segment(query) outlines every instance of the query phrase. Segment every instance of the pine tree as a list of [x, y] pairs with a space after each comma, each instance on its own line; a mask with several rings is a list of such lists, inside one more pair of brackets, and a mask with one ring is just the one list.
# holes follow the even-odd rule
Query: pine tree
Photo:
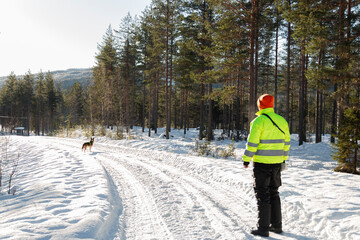
[[70, 90], [65, 96], [65, 103], [67, 107], [67, 115], [72, 117], [69, 120], [72, 125], [79, 125], [83, 121], [85, 109], [85, 105], [87, 104], [85, 97], [85, 93], [83, 88], [80, 84], [79, 82], [75, 82], [71, 89]]
[[[192, 10], [192, 6], [190, 2], [184, 4], [184, 9], [180, 18], [181, 20], [178, 27], [181, 38], [177, 43], [178, 49], [176, 58], [174, 64], [175, 65], [174, 69], [176, 72], [175, 79], [177, 87], [180, 91], [180, 107], [179, 126], [184, 129], [184, 135], [189, 127], [189, 117], [190, 119], [189, 108], [190, 94], [194, 94], [195, 98], [200, 98], [200, 86], [195, 83], [194, 73], [199, 71], [200, 67], [200, 57], [193, 47], [193, 42], [197, 39], [198, 31], [196, 24], [191, 15]], [[196, 109], [200, 108], [198, 100], [192, 104]], [[200, 119], [195, 118], [196, 126]], [[198, 115], [197, 111], [194, 115]]]
[[21, 103], [24, 109], [23, 113], [26, 118], [26, 125], [27, 133], [28, 137], [30, 135], [31, 125], [31, 114], [32, 110], [33, 98], [34, 90], [33, 92], [34, 81], [34, 77], [29, 70], [25, 75], [22, 81], [20, 81]]
[[[250, 13], [249, 4], [244, 1], [212, 1], [216, 8], [217, 21], [216, 25], [218, 26], [215, 30], [214, 39], [215, 65], [216, 76], [217, 82], [222, 83], [222, 90], [216, 92], [223, 114], [223, 125], [224, 133], [230, 134], [231, 125], [235, 125], [236, 134], [235, 138], [240, 140], [240, 132], [244, 130], [245, 112], [245, 98], [246, 94], [245, 86], [249, 80], [249, 40], [248, 21]], [[236, 115], [232, 116], [231, 112]], [[231, 123], [235, 120], [235, 124]]]
[[118, 89], [119, 93], [117, 97], [124, 96], [123, 98], [117, 100], [124, 106], [120, 106], [120, 116], [124, 113], [124, 117], [119, 117], [122, 119], [127, 131], [127, 133], [134, 123], [135, 124], [134, 120], [135, 108], [136, 89], [137, 67], [137, 54], [135, 34], [135, 22], [129, 13], [122, 21], [118, 31], [114, 31], [118, 33], [120, 55], [119, 60], [119, 69], [120, 73], [118, 85]]
[[360, 147], [359, 143], [360, 139], [360, 110], [359, 106], [355, 106], [351, 108], [346, 108], [344, 111], [344, 116], [343, 116], [346, 121], [342, 123], [337, 136], [338, 141], [334, 146], [334, 150], [333, 158], [340, 164], [335, 169], [335, 171], [346, 172], [356, 174], [360, 174], [357, 168], [360, 159], [359, 152]]
[[119, 63], [115, 39], [112, 28], [113, 27], [109, 26], [103, 38], [103, 42], [98, 45], [98, 52], [96, 56], [96, 65], [93, 70], [94, 84], [92, 91], [92, 99], [98, 104], [94, 104], [94, 112], [99, 123], [109, 125], [107, 126], [116, 124], [115, 118], [117, 109], [115, 100], [118, 93], [117, 89], [117, 70]]
[[47, 125], [47, 131], [51, 133], [55, 130], [56, 126], [55, 117], [56, 115], [56, 111], [58, 103], [59, 98], [58, 100], [57, 90], [54, 81], [53, 76], [51, 72], [47, 72], [45, 76], [45, 84], [46, 104]]
[[[145, 131], [145, 123], [147, 115], [147, 119], [148, 133], [151, 137], [151, 94], [150, 79], [149, 70], [150, 66], [149, 55], [148, 47], [151, 42], [150, 30], [146, 19], [149, 17], [150, 13], [149, 7], [143, 13], [140, 19], [140, 22], [136, 28], [136, 33], [137, 47], [139, 54], [139, 68], [142, 73], [142, 121], [142, 130]], [[149, 88], [149, 92], [147, 97], [147, 87]], [[147, 112], [146, 109], [146, 102], [148, 99], [147, 106]]]
[[215, 21], [214, 16], [213, 4], [209, 1], [203, 0], [204, 1], [197, 0], [195, 1], [185, 1], [185, 8], [191, 18], [187, 18], [190, 22], [192, 26], [192, 29], [196, 29], [197, 34], [195, 38], [189, 39], [188, 44], [192, 46], [194, 52], [197, 56], [198, 60], [197, 68], [191, 72], [191, 76], [200, 86], [200, 104], [199, 139], [201, 140], [205, 137], [204, 133], [206, 120], [205, 119], [206, 112], [205, 109], [205, 100], [208, 100], [208, 109], [207, 127], [206, 131], [207, 135], [207, 140], [211, 141], [214, 138], [213, 133], [213, 99], [207, 96], [211, 96], [212, 90], [212, 85], [214, 81], [211, 71], [214, 67], [212, 61], [213, 39], [212, 39]]
[[[158, 125], [162, 119], [161, 118], [162, 113], [159, 111], [162, 107], [160, 104], [165, 101], [159, 101], [162, 97], [162, 89], [163, 91], [162, 85], [165, 86], [166, 85], [161, 83], [164, 78], [165, 73], [164, 68], [164, 51], [165, 47], [164, 38], [164, 30], [162, 21], [163, 19], [161, 15], [161, 9], [155, 5], [161, 3], [161, 1], [155, 1], [148, 10], [142, 20], [142, 27], [145, 34], [146, 32], [146, 38], [143, 40], [146, 40], [145, 54], [146, 62], [146, 71], [145, 71], [147, 86], [148, 84], [149, 94], [148, 104], [149, 106], [149, 115], [148, 119], [149, 123], [149, 135], [152, 128], [156, 134], [158, 130]], [[162, 114], [166, 116], [166, 112]]]
[[309, 52], [313, 45], [319, 38], [321, 30], [320, 21], [322, 14], [322, 6], [320, 1], [310, 1], [302, 0], [296, 1], [280, 0], [276, 2], [278, 7], [283, 16], [288, 22], [293, 24], [293, 32], [292, 34], [296, 42], [300, 49], [299, 63], [300, 63], [298, 106], [299, 112], [298, 123], [299, 145], [302, 145], [306, 140], [306, 136], [308, 121], [307, 122], [308, 106], [308, 76], [307, 74], [308, 70]]
[[1, 119], [1, 124], [5, 129], [7, 125], [9, 129], [13, 128], [17, 123], [18, 125], [18, 110], [19, 112], [18, 105], [17, 92], [19, 88], [19, 84], [16, 75], [12, 72], [7, 78], [4, 86], [2, 87], [0, 96], [1, 100], [1, 115], [3, 116]]
[[[338, 34], [336, 39], [337, 44], [334, 45], [334, 52], [336, 59], [334, 69], [334, 73], [337, 86], [335, 93], [339, 113], [338, 117], [339, 125], [338, 132], [336, 135], [338, 140], [335, 144], [335, 153], [332, 157], [339, 162], [339, 166], [334, 170], [360, 174], [357, 169], [359, 161], [359, 140], [360, 135], [359, 131], [360, 127], [360, 87], [358, 77], [358, 68], [359, 56], [356, 49], [359, 47], [359, 40], [356, 40], [360, 34], [359, 28], [354, 27], [356, 23], [356, 16], [359, 17], [359, 2], [346, 1], [340, 0], [338, 7], [338, 20], [335, 26]], [[354, 8], [355, 12], [351, 12]]]
[[36, 128], [35, 126], [36, 134], [40, 136], [40, 132], [42, 129], [42, 133], [44, 136], [44, 130], [45, 129], [40, 126], [44, 126], [45, 104], [46, 95], [45, 88], [45, 77], [42, 71], [40, 71], [39, 75], [38, 73], [37, 79], [35, 83], [35, 88], [34, 93], [36, 109], [35, 116]]

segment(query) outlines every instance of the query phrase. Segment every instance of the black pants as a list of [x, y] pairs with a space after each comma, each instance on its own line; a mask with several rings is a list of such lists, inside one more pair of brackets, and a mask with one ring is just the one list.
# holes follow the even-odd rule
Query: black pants
[[270, 224], [276, 228], [282, 228], [281, 204], [278, 189], [281, 185], [281, 176], [280, 172], [281, 164], [268, 164], [254, 163], [254, 177], [255, 181], [254, 188], [258, 206], [258, 228], [262, 230], [267, 231]]

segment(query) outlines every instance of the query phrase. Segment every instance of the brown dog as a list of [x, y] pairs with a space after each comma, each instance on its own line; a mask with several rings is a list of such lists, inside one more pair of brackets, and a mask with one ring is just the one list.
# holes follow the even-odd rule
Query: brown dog
[[91, 149], [94, 143], [94, 138], [91, 138], [89, 142], [85, 142], [82, 147], [82, 151], [84, 151], [85, 152], [88, 146], [91, 153]]

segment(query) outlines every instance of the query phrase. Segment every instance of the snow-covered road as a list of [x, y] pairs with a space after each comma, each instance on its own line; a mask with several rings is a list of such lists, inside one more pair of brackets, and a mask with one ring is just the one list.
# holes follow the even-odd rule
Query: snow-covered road
[[[254, 202], [253, 192], [250, 172], [247, 173], [249, 181], [245, 183], [236, 182], [236, 175], [233, 169], [239, 169], [239, 162], [215, 159], [212, 163], [208, 158], [190, 157], [182, 157], [175, 154], [150, 150], [136, 151], [132, 148], [113, 146], [106, 144], [97, 143], [92, 153], [85, 153], [88, 158], [99, 162], [105, 170], [111, 186], [110, 193], [116, 197], [123, 210], [119, 218], [117, 235], [119, 238], [136, 239], [249, 239], [249, 225], [255, 225], [254, 217], [256, 213], [253, 206]], [[233, 179], [229, 178], [227, 183], [221, 181], [222, 172], [217, 178], [216, 172], [225, 169], [231, 172]], [[79, 149], [79, 141], [68, 140], [66, 144], [67, 148]], [[63, 143], [53, 143], [58, 146]], [[241, 174], [246, 174], [243, 170]]]
[[[14, 153], [21, 148], [21, 162], [16, 181], [17, 191], [16, 196], [1, 194], [0, 199], [2, 205], [0, 209], [0, 239], [243, 239], [260, 239], [249, 234], [251, 228], [256, 225], [256, 203], [253, 191], [252, 178], [252, 169], [244, 169], [240, 161], [201, 157], [164, 151], [156, 147], [140, 148], [133, 145], [121, 144], [117, 141], [96, 141], [91, 153], [80, 152], [82, 140], [46, 137], [12, 137], [9, 150]], [[360, 239], [360, 200], [359, 176], [347, 175], [333, 172], [328, 168], [329, 162], [319, 163], [319, 159], [308, 157], [304, 168], [304, 159], [298, 158], [302, 149], [294, 148], [295, 155], [290, 167], [283, 175], [283, 185], [280, 189], [283, 207], [284, 227], [284, 234], [270, 234], [272, 239]], [[320, 148], [313, 151], [322, 153]]]

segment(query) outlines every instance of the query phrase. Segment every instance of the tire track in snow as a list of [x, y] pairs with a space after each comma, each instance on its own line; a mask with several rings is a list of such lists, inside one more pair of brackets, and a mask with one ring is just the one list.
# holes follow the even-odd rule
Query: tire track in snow
[[143, 184], [121, 163], [114, 161], [110, 162], [111, 158], [101, 155], [103, 156], [96, 156], [95, 159], [99, 160], [105, 169], [109, 170], [112, 178], [120, 190], [123, 194], [125, 221], [126, 226], [125, 231], [126, 238], [135, 239], [172, 239], [172, 234], [171, 234], [159, 213], [156, 205], [149, 190], [145, 188]]
[[[96, 239], [110, 239], [111, 234], [115, 235], [121, 239], [125, 239], [125, 233], [124, 229], [125, 227], [125, 223], [123, 217], [123, 207], [122, 200], [120, 196], [117, 188], [112, 178], [110, 173], [108, 172], [104, 166], [103, 167], [108, 183], [109, 193], [109, 200], [111, 208], [112, 208], [109, 215], [99, 229], [96, 235]], [[115, 230], [115, 234], [114, 233]]]
[[152, 189], [152, 193], [154, 196], [157, 206], [162, 210], [161, 212], [168, 225], [169, 229], [171, 229], [176, 239], [190, 239], [196, 236], [204, 238], [209, 238], [214, 239], [220, 237], [219, 232], [228, 236], [228, 239], [235, 239], [233, 234], [229, 233], [227, 229], [222, 228], [217, 231], [213, 230], [210, 225], [213, 221], [213, 218], [209, 219], [206, 212], [210, 212], [208, 208], [204, 208], [204, 204], [193, 193], [177, 182], [178, 181], [183, 182], [180, 178], [176, 181], [168, 175], [160, 171], [160, 170], [135, 159], [128, 159], [124, 160], [114, 158], [114, 161], [121, 162], [122, 165], [136, 173], [137, 171], [137, 176], [144, 185], [151, 184], [147, 187]]
[[[182, 192], [185, 191], [192, 201], [194, 207], [185, 206], [195, 216], [200, 210], [206, 218], [207, 226], [205, 223], [202, 230], [211, 229], [216, 233], [210, 238], [233, 239], [244, 239], [248, 232], [245, 232], [246, 226], [243, 222], [248, 222], [248, 219], [240, 219], [239, 213], [244, 213], [244, 208], [241, 207], [246, 205], [246, 201], [232, 197], [233, 192], [227, 192], [220, 188], [216, 188], [204, 183], [193, 177], [189, 176], [182, 176], [184, 172], [173, 169], [170, 171], [168, 170], [169, 166], [163, 167], [164, 163], [160, 163], [151, 159], [139, 160], [132, 158], [131, 160], [131, 164], [127, 161], [123, 163], [128, 169], [132, 168], [135, 172], [137, 166], [148, 170], [146, 174], [147, 176], [158, 175], [166, 181], [170, 178], [173, 186], [171, 187], [177, 189], [178, 192], [180, 187]], [[228, 205], [241, 206], [231, 210], [227, 207]], [[201, 235], [203, 237], [207, 234], [205, 230]], [[226, 201], [219, 196], [225, 196]], [[150, 165], [148, 161], [150, 161], [155, 165]], [[117, 161], [123, 162], [119, 158]], [[160, 199], [157, 204], [161, 204]], [[181, 202], [180, 198], [177, 202]], [[116, 157], [113, 158], [116, 162]], [[143, 182], [147, 180], [146, 178]]]
[[[205, 183], [202, 179], [198, 179], [197, 176], [185, 175], [184, 177], [184, 172], [172, 166], [167, 165], [163, 162], [154, 161], [147, 159], [141, 162], [146, 167], [156, 169], [168, 177], [170, 177], [179, 185], [188, 192], [194, 202], [197, 202], [204, 210], [211, 223], [211, 225], [217, 233], [217, 238], [228, 239], [244, 239], [247, 234], [245, 230], [249, 228], [244, 223], [250, 220], [243, 217], [245, 214], [248, 218], [252, 214], [250, 209], [244, 210], [244, 206], [246, 208], [247, 204], [246, 200], [238, 197], [240, 196], [234, 197], [234, 191], [227, 191], [221, 187], [217, 186], [220, 184], [213, 182], [209, 183]], [[239, 216], [239, 213], [243, 213], [242, 217]]]

